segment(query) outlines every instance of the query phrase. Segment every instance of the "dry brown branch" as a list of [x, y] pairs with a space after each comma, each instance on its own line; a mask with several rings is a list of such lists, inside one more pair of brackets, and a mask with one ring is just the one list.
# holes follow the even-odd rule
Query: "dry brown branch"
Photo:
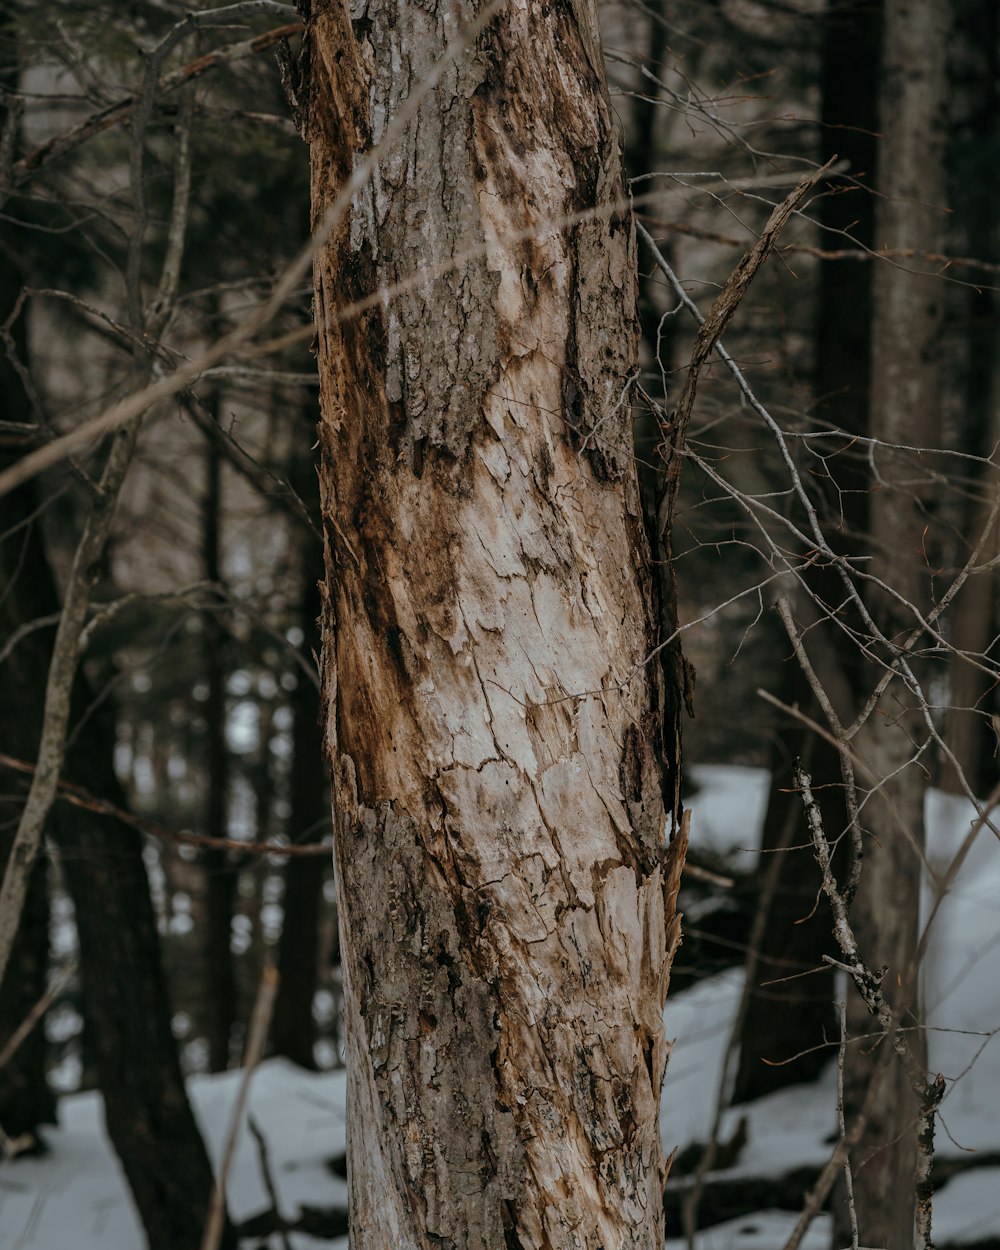
[[668, 434], [674, 454], [667, 456], [666, 484], [661, 516], [671, 516], [679, 480], [681, 461], [680, 451], [683, 447], [691, 417], [701, 369], [713, 351], [740, 304], [755, 275], [773, 249], [782, 230], [811, 190], [836, 162], [835, 157], [823, 166], [805, 175], [791, 192], [772, 212], [759, 237], [734, 269], [702, 322], [692, 350], [684, 387]]
[[[58, 798], [97, 815], [110, 817], [143, 834], [172, 844], [239, 852], [244, 855], [258, 856], [311, 857], [331, 854], [331, 843], [288, 844], [265, 842], [244, 842], [239, 840], [173, 830], [152, 821], [140, 817], [125, 809], [98, 797], [82, 787], [60, 779], [57, 789]], [[35, 766], [0, 752], [0, 765], [25, 775], [34, 775]]]
[[53, 981], [47, 990], [34, 1005], [21, 1023], [13, 1032], [0, 1052], [0, 1069], [4, 1068], [13, 1058], [25, 1040], [45, 1014], [77, 969], [75, 963], [70, 963]]
[[[913, 248], [869, 250], [860, 247], [850, 248], [828, 249], [797, 243], [784, 243], [776, 250], [781, 254], [800, 254], [826, 261], [869, 261], [886, 259], [897, 260], [921, 260], [947, 267], [973, 268], [986, 273], [1000, 273], [1000, 264], [976, 258], [953, 256]], [[674, 222], [645, 215], [646, 223], [652, 228], [730, 247], [746, 247], [746, 241], [685, 223]]]
[[[15, 186], [23, 184], [40, 169], [77, 148], [95, 135], [123, 124], [129, 120], [139, 103], [139, 93], [132, 93], [96, 112], [73, 127], [46, 140], [12, 166], [12, 179]], [[158, 99], [219, 66], [231, 64], [277, 46], [282, 39], [302, 32], [302, 22], [295, 21], [255, 37], [203, 55], [173, 73], [162, 78], [157, 94]]]
[[213, 1189], [211, 1203], [200, 1250], [217, 1250], [225, 1222], [227, 1182], [247, 1101], [251, 1079], [262, 1058], [279, 983], [278, 972], [272, 963], [265, 963], [249, 1024], [247, 1042], [243, 1059], [243, 1072], [216, 1184]]
[[[886, 969], [875, 972], [865, 963], [850, 921], [847, 904], [833, 871], [831, 849], [823, 827], [822, 815], [811, 790], [811, 779], [797, 762], [794, 772], [795, 783], [801, 793], [809, 829], [822, 875], [822, 884], [834, 917], [833, 933], [844, 957], [843, 963], [825, 955], [825, 961], [848, 973], [870, 1013], [890, 1041], [892, 1048], [906, 1072], [918, 1101], [917, 1138], [917, 1167], [915, 1181], [917, 1250], [932, 1250], [933, 1164], [935, 1115], [945, 1090], [945, 1080], [940, 1074], [930, 1081], [911, 1049], [906, 1032], [898, 1023], [902, 1016], [903, 1004], [890, 1005], [881, 987]], [[904, 996], [909, 987], [903, 985]]]

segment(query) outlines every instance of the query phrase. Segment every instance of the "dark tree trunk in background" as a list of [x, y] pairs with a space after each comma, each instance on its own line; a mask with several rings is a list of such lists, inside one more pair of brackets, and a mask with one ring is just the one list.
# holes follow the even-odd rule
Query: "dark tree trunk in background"
[[[764, 856], [758, 873], [762, 884], [776, 874], [752, 991], [744, 1020], [734, 1102], [748, 1101], [793, 1082], [810, 1079], [833, 1055], [822, 1043], [836, 1037], [832, 971], [822, 963], [822, 955], [834, 953], [827, 904], [817, 897], [819, 879], [811, 848]], [[870, 248], [874, 239], [874, 197], [881, 0], [829, 0], [823, 20], [821, 54], [822, 125], [820, 160], [847, 159], [850, 166], [818, 203], [822, 248], [837, 249], [850, 244], [840, 231]], [[868, 432], [872, 308], [870, 264], [846, 261], [820, 263], [816, 336], [815, 415], [853, 437]], [[766, 851], [801, 842], [801, 800], [792, 790], [791, 772], [796, 756], [803, 757], [830, 830], [844, 824], [839, 753], [823, 739], [803, 738], [802, 726], [797, 723], [780, 728], [761, 847]], [[845, 451], [832, 463], [837, 485], [824, 494], [824, 529], [834, 548], [846, 552], [857, 551], [867, 529], [868, 489], [864, 448], [851, 449], [844, 439]], [[843, 716], [858, 673], [857, 655], [838, 628], [819, 624], [812, 632], [816, 662]], [[780, 697], [824, 723], [798, 662], [790, 657]], [[810, 588], [832, 611], [843, 600], [843, 587], [835, 572], [812, 573]], [[819, 614], [813, 605], [800, 601], [795, 605], [799, 617], [815, 621]], [[782, 984], [761, 985], [812, 968], [817, 970], [807, 977]], [[802, 1055], [793, 1064], [772, 1065], [794, 1055]], [[787, 654], [787, 638], [776, 645]]]
[[[152, 1250], [174, 1250], [199, 1244], [212, 1184], [211, 1167], [185, 1091], [172, 1032], [168, 989], [161, 966], [159, 940], [139, 835], [113, 821], [61, 803], [50, 817], [49, 830], [58, 847], [65, 881], [75, 909], [89, 1066], [96, 1072], [104, 1102], [108, 1132], [127, 1179]], [[111, 765], [116, 733], [105, 708], [98, 708], [71, 747], [66, 766], [67, 777], [118, 806], [125, 804]], [[39, 632], [26, 638], [7, 661], [3, 690], [24, 691], [16, 706], [26, 736], [31, 739], [30, 760], [40, 735], [41, 697], [48, 667], [48, 636]], [[19, 532], [28, 542], [20, 576], [5, 585], [18, 621], [30, 621], [57, 611], [58, 599], [36, 524]], [[39, 505], [36, 491], [29, 487], [2, 500], [8, 525], [15, 500], [25, 521]], [[91, 696], [81, 681], [74, 696], [74, 720], [89, 706]]]
[[[171, 1027], [170, 996], [160, 958], [159, 940], [139, 835], [117, 823], [64, 804], [55, 810], [52, 826], [76, 916], [86, 1023], [85, 1038], [103, 1095], [108, 1132], [125, 1173], [152, 1250], [199, 1246], [213, 1181], [211, 1166], [187, 1097]], [[66, 771], [70, 779], [117, 805], [125, 803], [112, 768], [113, 722], [99, 709], [71, 751]], [[222, 1245], [234, 1245], [228, 1227]]]
[[[880, 87], [876, 239], [885, 248], [918, 253], [908, 264], [876, 263], [873, 270], [873, 321], [870, 413], [879, 486], [870, 496], [870, 574], [893, 587], [903, 602], [870, 586], [865, 590], [872, 615], [889, 642], [902, 640], [917, 623], [911, 605], [926, 615], [932, 601], [941, 545], [935, 518], [938, 502], [934, 455], [919, 456], [904, 448], [936, 448], [942, 445], [941, 337], [944, 290], [935, 263], [920, 259], [919, 253], [945, 251], [946, 208], [944, 114], [950, 7], [945, 0], [885, 0]], [[852, 920], [863, 959], [872, 968], [886, 967], [884, 987], [903, 1024], [920, 1025], [919, 993], [912, 967], [916, 948], [921, 884], [920, 853], [924, 843], [924, 804], [932, 757], [913, 759], [928, 732], [914, 696], [897, 676], [852, 745], [882, 783], [866, 804], [862, 816], [865, 856], [859, 889], [852, 906]], [[915, 1233], [916, 1099], [901, 1063], [893, 1062], [871, 1106], [867, 1127], [854, 1154], [854, 1188], [862, 1243], [873, 1246], [909, 1246]], [[847, 1050], [845, 1093], [848, 1115], [862, 1103], [876, 1061], [871, 1047], [852, 1045]], [[871, 1034], [876, 1028], [854, 988], [848, 994], [848, 1029], [853, 1036]], [[862, 688], [868, 694], [895, 653], [875, 643]], [[909, 660], [927, 690], [930, 674], [916, 655]], [[920, 1056], [923, 1036], [918, 1027], [908, 1035], [915, 1055]], [[862, 778], [863, 794], [873, 783]]]
[[[47, 861], [40, 856], [33, 869], [25, 905], [7, 973], [0, 991], [0, 1049], [4, 1046], [46, 991], [49, 947], [49, 915], [47, 885]], [[44, 1020], [39, 1020], [16, 1053], [0, 1070], [0, 1130], [10, 1139], [25, 1137], [41, 1142], [40, 1125], [56, 1123], [56, 1103], [46, 1077], [48, 1047], [46, 1043]], [[22, 758], [30, 757], [30, 750], [23, 751], [24, 744], [4, 726], [0, 731], [0, 750]], [[0, 839], [0, 867], [6, 860], [8, 838]], [[0, 818], [4, 818], [14, 805], [4, 800], [0, 806]], [[5, 681], [5, 696], [15, 683]], [[4, 779], [8, 792], [16, 787]]]
[[[46, 991], [49, 945], [49, 916], [46, 859], [41, 855], [34, 865], [20, 927], [0, 993], [0, 1050]], [[38, 519], [25, 524], [37, 501], [33, 489], [24, 487], [0, 499], [0, 645], [10, 640], [15, 630], [33, 617], [23, 609], [24, 582], [32, 576], [41, 552]], [[26, 710], [38, 703], [43, 686], [47, 649], [53, 631], [49, 629], [26, 636], [0, 669], [0, 751], [20, 759], [32, 760], [38, 744], [38, 726]], [[55, 1101], [47, 1083], [44, 1021], [39, 1021], [10, 1062], [0, 1069], [0, 1129], [9, 1136], [36, 1135], [40, 1125], [55, 1122]], [[0, 418], [9, 423], [30, 423], [32, 415], [25, 393], [5, 353], [0, 352]], [[7, 770], [0, 770], [0, 873], [6, 862], [21, 806], [19, 778]], [[20, 288], [20, 275], [0, 249], [0, 322], [13, 311]], [[9, 429], [0, 433], [0, 468], [23, 456], [30, 443], [28, 434]], [[23, 351], [23, 318], [14, 326], [17, 350]]]
[[[211, 1165], [187, 1098], [172, 1032], [168, 990], [161, 965], [158, 933], [138, 834], [79, 808], [58, 804], [48, 820], [76, 915], [88, 1067], [95, 1071], [103, 1095], [108, 1132], [128, 1182], [151, 1250], [172, 1250], [199, 1245], [212, 1183]], [[0, 498], [0, 637], [7, 640], [14, 626], [56, 613], [60, 605], [36, 516], [41, 501], [34, 484]], [[38, 745], [52, 633], [46, 629], [26, 635], [0, 669], [1, 690], [0, 749], [32, 762]], [[45, 985], [47, 941], [44, 856], [39, 858], [11, 968], [20, 980], [3, 990], [0, 1039], [23, 1018], [25, 1003], [37, 1001]], [[10, 1069], [0, 1075], [4, 1131], [26, 1130], [54, 1117], [52, 1100], [44, 1083], [44, 1032], [39, 1024]], [[113, 771], [114, 727], [105, 708], [96, 710], [69, 750], [65, 775], [114, 804], [125, 805]], [[0, 361], [5, 420], [25, 418], [27, 405], [18, 385]], [[81, 679], [74, 694], [74, 721], [89, 706], [91, 698]], [[4, 433], [4, 456], [23, 454], [24, 444]], [[2, 772], [2, 787], [13, 790], [10, 772]]]
[[[32, 871], [19, 930], [0, 989], [0, 1050], [46, 991], [49, 954], [47, 864], [40, 856]], [[0, 1072], [0, 1130], [12, 1137], [35, 1136], [40, 1124], [55, 1123], [55, 1103], [46, 1079], [46, 1050], [44, 1022], [40, 1020], [14, 1057]], [[29, 577], [39, 545], [37, 522], [16, 528], [30, 512], [36, 494], [26, 487], [0, 500], [0, 646], [28, 619], [19, 613], [17, 579], [26, 569]], [[40, 696], [43, 686], [32, 687], [15, 655], [0, 667], [0, 750], [22, 759], [32, 759], [38, 742], [22, 709]], [[32, 422], [34, 413], [5, 346], [0, 345], [0, 419], [13, 425]], [[19, 787], [10, 773], [0, 771], [0, 878], [5, 870], [20, 811], [20, 800], [8, 801], [8, 794], [17, 794]], [[14, 310], [23, 282], [15, 257], [16, 251], [7, 240], [0, 239], [0, 322], [5, 322]], [[0, 86], [15, 91], [19, 85], [20, 61], [17, 41], [7, 24], [10, 18], [7, 4], [0, 6]], [[31, 448], [31, 433], [9, 428], [0, 434], [0, 468], [5, 468]], [[13, 348], [23, 362], [25, 355], [25, 323], [22, 315], [12, 327]], [[6, 134], [9, 119], [5, 96], [0, 95], [0, 129]], [[25, 646], [43, 649], [50, 632], [25, 639]]]
[[[232, 942], [232, 927], [237, 871], [230, 853], [222, 850], [206, 850], [202, 857], [206, 891], [204, 947], [206, 1020], [210, 1070], [223, 1071], [229, 1067], [232, 1029], [237, 1009], [237, 994]], [[209, 611], [203, 617], [205, 658], [208, 695], [205, 706], [206, 792], [206, 832], [215, 837], [228, 837], [229, 752], [226, 733], [227, 711], [226, 630], [217, 612]], [[203, 560], [206, 581], [221, 583], [221, 454], [215, 440], [208, 440], [205, 449], [206, 488], [203, 503]]]
[[[321, 857], [290, 859], [284, 871], [283, 923], [278, 961], [280, 979], [272, 1025], [273, 1050], [305, 1068], [315, 1068], [313, 1003], [319, 975], [319, 919], [327, 860]], [[320, 706], [318, 690], [301, 672], [293, 697], [293, 749], [289, 830], [293, 839], [317, 841], [329, 816], [329, 776], [323, 753], [319, 716]], [[321, 606], [317, 576], [322, 570], [322, 553], [318, 544], [309, 544], [305, 564], [306, 588], [302, 600], [301, 625], [305, 635], [304, 651], [319, 651], [316, 625]]]
[[[447, 73], [316, 260], [315, 296], [321, 379], [321, 488], [328, 547], [323, 627], [326, 733], [335, 777], [335, 836], [347, 1024], [351, 1233], [353, 1250], [526, 1247], [619, 1249], [662, 1246], [665, 1166], [658, 1125], [660, 1090], [669, 1047], [661, 1015], [677, 932], [675, 905], [683, 839], [664, 844], [678, 797], [677, 672], [649, 661], [662, 635], [634, 462], [629, 397], [637, 344], [635, 232], [614, 216], [560, 229], [563, 215], [614, 202], [621, 193], [621, 158], [600, 48], [596, 3], [549, 4], [505, 7]], [[370, 3], [354, 28], [340, 2], [311, 5], [313, 220], [321, 219], [358, 159], [477, 5]], [[482, 243], [480, 256], [342, 327], [332, 319], [338, 306]], [[507, 233], [538, 225], [537, 238], [513, 242]]]
[[[995, 263], [1000, 259], [1000, 230], [997, 207], [1000, 193], [1000, 6], [993, 0], [958, 0], [956, 7], [956, 89], [958, 124], [950, 148], [955, 203], [965, 209], [963, 254]], [[1000, 443], [1000, 305], [993, 281], [970, 287], [966, 295], [965, 399], [960, 449], [988, 460]], [[946, 740], [970, 787], [984, 799], [997, 780], [997, 735], [992, 715], [1000, 710], [994, 681], [973, 664], [954, 658], [950, 670]], [[951, 641], [958, 650], [980, 655], [991, 649], [995, 658], [999, 599], [995, 571], [971, 576], [954, 603]], [[986, 529], [1000, 479], [996, 469], [981, 465], [967, 469], [980, 477], [962, 523], [965, 545], [959, 548], [958, 563], [963, 565]], [[942, 761], [940, 785], [955, 794], [965, 792], [954, 766], [946, 759]], [[979, 561], [984, 565], [1000, 556], [1000, 528], [995, 521]]]

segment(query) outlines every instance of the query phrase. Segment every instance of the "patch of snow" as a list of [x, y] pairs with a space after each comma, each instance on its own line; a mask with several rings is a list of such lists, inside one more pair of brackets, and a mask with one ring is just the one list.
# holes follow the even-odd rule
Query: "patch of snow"
[[[41, 1158], [25, 1158], [0, 1169], [0, 1249], [9, 1250], [140, 1250], [146, 1243], [124, 1179], [104, 1132], [101, 1098], [95, 1092], [64, 1098], [60, 1104], [60, 1127], [46, 1134], [51, 1153]], [[285, 1061], [276, 1058], [263, 1063], [252, 1079], [248, 1108], [266, 1138], [270, 1165], [283, 1216], [294, 1216], [302, 1205], [347, 1207], [347, 1183], [327, 1169], [326, 1161], [344, 1152], [346, 1141], [346, 1076], [342, 1071], [322, 1074], [306, 1072]], [[219, 1165], [242, 1073], [236, 1071], [190, 1080], [188, 1088], [214, 1164]], [[227, 1189], [231, 1215], [238, 1221], [270, 1208], [256, 1145], [243, 1122]], [[289, 1236], [295, 1250], [346, 1250], [347, 1241], [331, 1242], [295, 1234]], [[280, 1239], [272, 1237], [273, 1250], [280, 1250]]]
[[957, 1176], [948, 1182], [935, 1197], [933, 1214], [934, 1234], [937, 1243], [953, 1242], [968, 1244], [996, 1236], [1000, 1228], [1000, 1168], [979, 1168]]
[[[779, 1250], [787, 1241], [793, 1230], [798, 1217], [795, 1213], [767, 1210], [726, 1222], [698, 1232], [695, 1241], [696, 1250]], [[814, 1221], [800, 1243], [802, 1250], [830, 1250], [831, 1236], [830, 1216], [821, 1215]], [[686, 1250], [686, 1241], [668, 1238], [664, 1250]]]
[[[930, 1017], [929, 1047], [932, 1068], [953, 1079], [941, 1111], [958, 1148], [939, 1130], [939, 1153], [953, 1156], [959, 1147], [1000, 1150], [1000, 1042], [989, 1034], [1000, 1026], [1000, 847], [990, 830], [983, 830], [939, 911], [923, 976]], [[145, 1243], [119, 1168], [105, 1137], [99, 1096], [83, 1093], [60, 1102], [61, 1126], [50, 1134], [51, 1155], [0, 1168], [0, 1250], [139, 1250]], [[269, 1060], [254, 1074], [249, 1109], [265, 1135], [282, 1214], [292, 1216], [303, 1206], [346, 1206], [346, 1183], [327, 1168], [327, 1161], [344, 1152], [346, 1139], [346, 1074], [305, 1072], [282, 1060]], [[721, 1066], [742, 991], [743, 972], [733, 968], [670, 998], [665, 1013], [666, 1029], [676, 1040], [668, 1068], [660, 1124], [666, 1150], [704, 1140], [711, 1128]], [[749, 1144], [728, 1175], [776, 1175], [805, 1164], [820, 1165], [828, 1156], [835, 1123], [835, 1073], [831, 1064], [818, 1082], [782, 1091], [724, 1114], [720, 1137], [728, 1140], [742, 1115], [748, 1118]], [[762, 770], [716, 766], [693, 770], [702, 790], [694, 799], [693, 842], [724, 853], [756, 846], [767, 796], [767, 775]], [[953, 1178], [934, 1199], [937, 1242], [971, 1242], [1000, 1234], [1000, 1169], [982, 1167]], [[764, 1211], [705, 1230], [696, 1239], [697, 1250], [775, 1250], [785, 1242], [797, 1218], [793, 1213]], [[219, 1162], [242, 1074], [233, 1072], [190, 1080], [192, 1099], [212, 1156]], [[974, 819], [969, 804], [933, 793], [928, 804], [928, 856], [939, 872], [950, 859]], [[238, 1221], [269, 1207], [255, 1144], [243, 1124], [228, 1188], [231, 1212]], [[829, 1250], [830, 1226], [826, 1216], [816, 1220], [803, 1243], [804, 1250]], [[295, 1233], [290, 1239], [295, 1250], [348, 1250], [346, 1237], [330, 1243]], [[667, 1240], [667, 1250], [681, 1250], [681, 1241]], [[273, 1236], [268, 1250], [280, 1250], [280, 1240]]]
[[[929, 1063], [932, 1071], [942, 1073], [950, 1083], [941, 1108], [942, 1120], [960, 1149], [999, 1148], [1000, 1140], [1000, 984], [1000, 843], [989, 828], [981, 828], [934, 921], [922, 978], [927, 1014]], [[945, 871], [976, 820], [975, 810], [966, 800], [934, 791], [929, 796], [926, 813], [928, 858], [935, 871]], [[956, 1148], [939, 1129], [938, 1148], [942, 1154], [955, 1153]], [[932, 898], [930, 889], [925, 887], [923, 911], [926, 922]], [[995, 824], [1000, 810], [993, 812]]]
[[736, 854], [747, 861], [740, 867], [753, 868], [749, 856], [758, 850], [769, 795], [770, 773], [765, 769], [740, 766], [718, 765], [695, 765], [688, 769], [688, 775], [698, 790], [684, 801], [691, 810], [691, 843], [693, 848], [710, 850], [723, 855]]

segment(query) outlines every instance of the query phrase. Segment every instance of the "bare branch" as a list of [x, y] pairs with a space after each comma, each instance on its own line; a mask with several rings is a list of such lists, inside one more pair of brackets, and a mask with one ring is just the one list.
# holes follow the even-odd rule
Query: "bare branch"
[[214, 1189], [200, 1250], [217, 1250], [225, 1223], [226, 1203], [226, 1188], [253, 1075], [262, 1058], [279, 983], [277, 970], [271, 962], [265, 962], [248, 1029], [248, 1038], [243, 1060], [243, 1072], [228, 1134], [218, 1177]]
[[[239, 840], [172, 830], [155, 822], [137, 816], [131, 812], [94, 795], [81, 786], [61, 780], [57, 788], [57, 797], [87, 811], [112, 818], [145, 835], [171, 844], [238, 852], [248, 856], [279, 856], [289, 858], [306, 858], [331, 855], [331, 843], [246, 842]], [[25, 761], [0, 753], [0, 765], [25, 775], [34, 776], [37, 768]]]
[[[23, 184], [37, 171], [60, 157], [74, 150], [95, 135], [124, 123], [129, 119], [139, 103], [139, 94], [131, 94], [102, 109], [70, 129], [51, 137], [13, 165], [12, 179], [15, 186]], [[297, 20], [253, 38], [222, 48], [201, 56], [181, 69], [162, 78], [157, 93], [160, 97], [220, 66], [234, 63], [275, 47], [281, 39], [302, 32], [302, 23]]]
[[426, 76], [422, 78], [393, 117], [381, 139], [358, 164], [306, 244], [277, 281], [268, 299], [255, 311], [193, 361], [187, 362], [171, 375], [127, 397], [85, 425], [26, 456], [0, 475], [0, 495], [5, 494], [98, 436], [127, 423], [159, 401], [172, 396], [185, 389], [213, 365], [225, 358], [266, 326], [307, 274], [314, 256], [343, 217], [356, 193], [366, 185], [382, 157], [400, 140], [428, 94], [435, 88], [452, 61], [471, 43], [497, 13], [506, 0], [492, 0], [450, 44]]

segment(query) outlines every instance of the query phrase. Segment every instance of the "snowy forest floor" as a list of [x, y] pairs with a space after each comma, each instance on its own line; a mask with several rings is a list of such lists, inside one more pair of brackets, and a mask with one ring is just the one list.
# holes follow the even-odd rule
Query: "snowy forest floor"
[[[939, 1188], [935, 1201], [936, 1244], [1000, 1250], [1000, 961], [1000, 850], [991, 832], [983, 831], [941, 910], [924, 973], [931, 1068], [949, 1078], [938, 1137]], [[341, 1175], [345, 1145], [345, 1074], [308, 1074], [281, 1060], [269, 1060], [255, 1073], [248, 1112], [266, 1142], [267, 1164], [279, 1198], [277, 1218], [268, 1195], [258, 1144], [244, 1123], [227, 1189], [231, 1213], [244, 1232], [246, 1250], [280, 1250], [279, 1219], [294, 1250], [345, 1250], [346, 1183]], [[828, 1157], [836, 1124], [835, 1075], [832, 1063], [817, 1082], [788, 1089], [725, 1113], [718, 1136], [728, 1141], [746, 1116], [747, 1142], [728, 1169], [711, 1172], [702, 1201], [698, 1250], [780, 1250], [795, 1221], [809, 1179]], [[46, 1136], [51, 1150], [45, 1157], [20, 1159], [0, 1170], [0, 1250], [141, 1250], [145, 1240], [103, 1128], [99, 1095], [89, 1092], [61, 1099], [59, 1128]], [[742, 987], [742, 973], [734, 968], [671, 997], [665, 1015], [668, 1032], [676, 1038], [664, 1092], [660, 1128], [667, 1151], [704, 1141], [711, 1129], [721, 1067]], [[709, 767], [692, 770], [701, 790], [693, 799], [692, 843], [748, 862], [759, 830], [768, 779], [759, 770]], [[242, 1074], [236, 1071], [190, 1080], [191, 1095], [215, 1160], [221, 1156]], [[970, 826], [971, 807], [935, 793], [928, 803], [928, 848], [931, 861], [944, 865]], [[677, 1207], [686, 1179], [678, 1175], [668, 1187], [668, 1250], [682, 1247]], [[829, 1216], [820, 1216], [803, 1243], [804, 1250], [830, 1250]]]

